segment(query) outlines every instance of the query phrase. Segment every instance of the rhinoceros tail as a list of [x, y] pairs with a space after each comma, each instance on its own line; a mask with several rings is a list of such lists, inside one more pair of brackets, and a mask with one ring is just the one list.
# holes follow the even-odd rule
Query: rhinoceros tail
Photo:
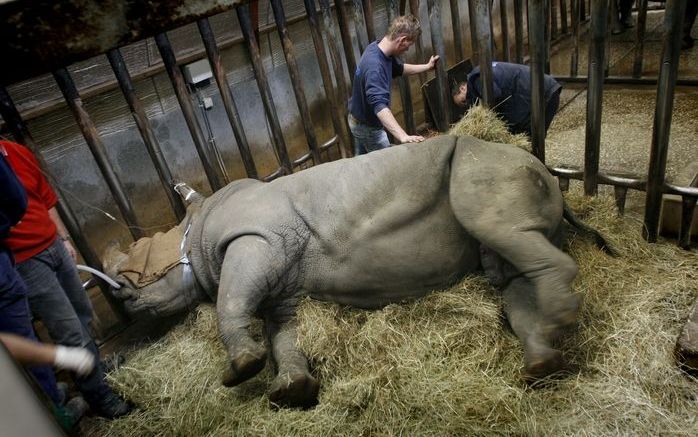
[[569, 206], [566, 201], [563, 204], [563, 216], [566, 221], [587, 237], [591, 238], [598, 247], [605, 252], [614, 257], [618, 255], [617, 251], [613, 248], [602, 234], [598, 231], [585, 223], [577, 217]]

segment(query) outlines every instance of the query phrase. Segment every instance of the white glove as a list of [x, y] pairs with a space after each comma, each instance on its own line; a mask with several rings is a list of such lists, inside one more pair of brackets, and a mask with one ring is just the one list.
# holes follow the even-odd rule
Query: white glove
[[85, 376], [91, 373], [95, 365], [95, 357], [91, 352], [84, 348], [68, 347], [57, 345], [55, 352], [55, 358], [54, 365], [59, 368], [73, 371], [79, 376]]

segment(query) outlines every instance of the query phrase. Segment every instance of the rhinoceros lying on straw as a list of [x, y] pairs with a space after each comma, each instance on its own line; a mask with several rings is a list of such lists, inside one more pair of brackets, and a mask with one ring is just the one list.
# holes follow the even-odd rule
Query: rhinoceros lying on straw
[[[187, 280], [187, 264], [178, 264], [160, 279], [140, 289], [127, 286], [115, 292], [132, 312], [159, 315], [180, 311], [207, 297], [217, 302], [220, 334], [231, 360], [223, 383], [232, 387], [256, 375], [265, 366], [268, 348], [253, 339], [248, 330], [252, 317], [263, 317], [277, 373], [270, 390], [270, 401], [283, 406], [310, 406], [316, 404], [319, 386], [309, 372], [307, 360], [296, 346], [295, 310], [298, 299], [304, 295], [363, 308], [374, 308], [425, 295], [429, 291], [450, 285], [469, 272], [481, 271], [503, 288], [506, 315], [525, 352], [525, 374], [531, 378], [543, 377], [562, 368], [561, 353], [550, 346], [550, 340], [564, 328], [575, 323], [578, 303], [569, 287], [578, 270], [574, 261], [559, 249], [563, 223], [563, 201], [557, 182], [539, 160], [521, 149], [467, 137], [441, 136], [416, 145], [398, 146], [370, 154], [321, 165], [268, 183], [248, 179], [235, 181], [206, 199], [195, 200], [180, 228], [190, 227], [184, 244], [195, 278]], [[118, 252], [107, 255], [110, 273], [115, 274], [128, 257]]]

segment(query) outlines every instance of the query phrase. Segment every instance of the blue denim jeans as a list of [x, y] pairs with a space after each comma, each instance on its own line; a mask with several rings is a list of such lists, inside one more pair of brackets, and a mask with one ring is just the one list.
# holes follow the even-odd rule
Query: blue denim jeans
[[[33, 329], [27, 297], [27, 291], [23, 282], [15, 270], [9, 254], [0, 248], [0, 332], [12, 333], [34, 341], [38, 341]], [[58, 406], [60, 399], [53, 369], [48, 366], [30, 366], [28, 369], [39, 385], [54, 403]]]
[[348, 117], [348, 121], [351, 133], [354, 139], [354, 156], [359, 155], [386, 148], [390, 146], [387, 134], [383, 128], [370, 126], [360, 123], [350, 114]]
[[113, 392], [104, 381], [104, 373], [99, 363], [99, 351], [90, 334], [88, 326], [92, 319], [92, 307], [88, 295], [83, 287], [74, 262], [60, 240], [56, 239], [51, 246], [29, 259], [17, 264], [17, 270], [27, 286], [30, 308], [33, 316], [42, 321], [55, 344], [76, 347], [85, 347], [96, 356], [96, 366], [92, 373], [82, 378], [75, 378], [76, 385], [90, 406], [98, 408], [102, 400]]

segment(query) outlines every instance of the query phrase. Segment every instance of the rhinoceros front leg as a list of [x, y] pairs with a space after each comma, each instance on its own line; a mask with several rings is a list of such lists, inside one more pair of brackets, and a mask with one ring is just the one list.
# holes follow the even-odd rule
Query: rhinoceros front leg
[[297, 346], [297, 336], [295, 315], [289, 316], [284, 315], [280, 317], [276, 314], [273, 319], [267, 319], [267, 327], [277, 374], [271, 385], [269, 397], [271, 402], [279, 406], [309, 408], [315, 406], [318, 401], [319, 383], [310, 373], [307, 359]]
[[283, 267], [272, 253], [272, 248], [263, 238], [255, 236], [244, 236], [236, 239], [229, 244], [222, 264], [217, 301], [218, 322], [220, 335], [231, 361], [228, 369], [223, 378], [223, 384], [227, 386], [235, 386], [254, 376], [264, 368], [267, 357], [267, 351], [265, 346], [252, 338], [249, 329], [252, 319], [258, 312], [263, 301], [268, 298], [271, 289], [278, 280], [278, 272], [283, 272]]

